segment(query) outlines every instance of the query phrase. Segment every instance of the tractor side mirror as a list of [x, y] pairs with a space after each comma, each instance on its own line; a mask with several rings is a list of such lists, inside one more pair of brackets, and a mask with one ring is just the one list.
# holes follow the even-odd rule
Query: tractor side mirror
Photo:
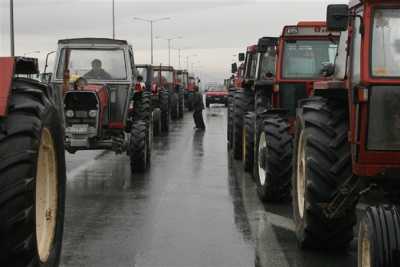
[[335, 74], [335, 69], [336, 69], [334, 64], [330, 63], [326, 64], [324, 64], [324, 65], [320, 72], [321, 76], [326, 77], [330, 77]]
[[238, 70], [237, 63], [233, 63], [231, 66], [231, 73], [233, 74], [237, 72]]
[[238, 57], [239, 62], [243, 62], [245, 59], [245, 54], [244, 53], [240, 53], [239, 52]]
[[329, 5], [327, 9], [327, 27], [328, 31], [345, 31], [348, 29], [349, 17], [349, 6], [347, 5], [341, 4], [337, 4], [335, 5]]
[[46, 83], [46, 84], [50, 83], [52, 77], [52, 73], [41, 73], [40, 76], [40, 80], [42, 83]]

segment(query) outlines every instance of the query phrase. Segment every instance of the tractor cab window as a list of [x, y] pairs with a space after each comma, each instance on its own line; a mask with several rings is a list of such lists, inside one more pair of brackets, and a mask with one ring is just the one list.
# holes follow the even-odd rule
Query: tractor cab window
[[138, 76], [139, 75], [143, 77], [143, 81], [147, 81], [148, 79], [148, 73], [147, 68], [143, 67], [139, 67], [137, 68], [138, 72]]
[[328, 63], [334, 64], [337, 51], [337, 43], [329, 40], [288, 40], [285, 42], [283, 63], [282, 70], [284, 78], [293, 79], [319, 79], [321, 70]]
[[379, 77], [400, 77], [400, 9], [377, 9], [374, 13], [374, 17], [372, 35], [372, 75]]
[[[63, 79], [63, 75], [65, 63], [65, 59], [69, 58], [68, 67], [71, 80], [75, 80], [80, 77], [82, 77], [88, 80], [98, 80], [102, 81], [117, 80], [127, 80], [128, 78], [124, 50], [120, 49], [109, 49], [105, 50], [95, 49], [63, 49], [61, 53], [61, 60], [60, 60], [57, 72], [57, 79]], [[70, 55], [66, 55], [67, 52]]]
[[261, 59], [260, 74], [260, 79], [267, 79], [271, 78], [275, 76], [275, 71], [276, 55], [275, 48], [269, 48], [267, 52], [261, 55]]
[[[166, 71], [162, 70], [164, 71], [155, 71], [154, 74], [154, 81], [159, 82], [161, 82], [161, 84], [173, 83], [173, 72], [171, 71]], [[161, 74], [161, 77], [158, 75]]]
[[257, 66], [257, 56], [254, 54], [249, 54], [249, 58], [248, 59], [249, 61], [247, 67], [248, 67], [246, 77], [248, 79], [254, 79], [256, 74]]

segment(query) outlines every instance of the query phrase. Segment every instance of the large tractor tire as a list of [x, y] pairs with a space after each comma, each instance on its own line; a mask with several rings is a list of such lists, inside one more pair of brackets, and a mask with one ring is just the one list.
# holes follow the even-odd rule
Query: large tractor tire
[[258, 114], [262, 113], [262, 112], [271, 107], [271, 99], [269, 95], [267, 94], [266, 90], [265, 90], [260, 89], [255, 92], [255, 112]]
[[335, 218], [327, 218], [323, 211], [323, 203], [329, 203], [338, 191], [340, 187], [352, 174], [350, 146], [347, 141], [348, 127], [348, 118], [346, 101], [328, 99], [320, 97], [312, 97], [302, 101], [297, 116], [296, 125], [297, 129], [294, 146], [292, 190], [293, 210], [297, 238], [301, 247], [306, 248], [322, 248], [341, 249], [346, 248], [353, 238], [353, 227], [356, 222], [355, 206], [350, 206], [341, 211], [342, 216]]
[[245, 116], [244, 120], [243, 135], [243, 157], [242, 155], [244, 170], [247, 172], [252, 172], [253, 170], [254, 145], [255, 135], [256, 118], [256, 114], [253, 112], [248, 112]]
[[233, 155], [236, 160], [242, 160], [243, 146], [243, 135], [244, 117], [246, 112], [254, 110], [254, 98], [252, 92], [249, 90], [238, 90], [235, 94], [234, 102], [233, 115]]
[[184, 96], [183, 89], [181, 89], [178, 95], [179, 97], [179, 106], [178, 115], [179, 119], [182, 119], [184, 115]]
[[155, 108], [153, 111], [153, 132], [154, 136], [159, 136], [161, 134], [162, 128], [161, 113], [161, 109], [159, 108]]
[[146, 171], [149, 165], [150, 158], [149, 149], [149, 144], [148, 135], [149, 137], [148, 129], [146, 125], [146, 122], [142, 121], [135, 121], [132, 126], [130, 143], [129, 146], [129, 152], [131, 168], [132, 173], [140, 173]]
[[399, 253], [400, 249], [400, 216], [398, 208], [394, 206], [384, 205], [386, 206], [373, 207], [369, 207], [359, 225], [358, 238], [358, 267], [395, 267], [400, 266], [400, 257]]
[[179, 98], [177, 93], [172, 93], [172, 95], [170, 95], [170, 105], [171, 119], [173, 120], [177, 120], [179, 115]]
[[169, 92], [170, 91], [162, 89], [164, 90], [160, 90], [159, 94], [159, 98], [161, 113], [161, 128], [162, 132], [167, 132], [169, 131], [170, 117], [169, 98]]
[[65, 189], [66, 176], [64, 142], [64, 131], [62, 125], [62, 119], [55, 105], [48, 97], [48, 88], [44, 85], [28, 79], [16, 78], [13, 82], [13, 88], [11, 93], [7, 117], [0, 118], [0, 251], [0, 266], [27, 267], [55, 267], [59, 265], [62, 242], [64, 217]]
[[233, 117], [234, 101], [234, 97], [236, 90], [236, 88], [230, 88], [229, 90], [228, 97], [228, 101], [227, 99], [228, 104], [227, 115], [227, 136], [228, 148], [230, 149], [232, 148], [233, 138]]
[[142, 92], [142, 93], [135, 95], [134, 102], [134, 121], [138, 121], [141, 120], [146, 122], [146, 123], [150, 124], [152, 120], [152, 113], [153, 111], [152, 106], [151, 93], [146, 91]]
[[278, 115], [272, 115], [264, 119], [258, 126], [254, 157], [255, 158], [254, 163], [253, 176], [257, 186], [257, 192], [260, 199], [265, 202], [280, 202], [290, 199], [290, 195], [292, 168], [292, 159], [293, 139], [289, 132], [289, 127], [287, 122]]

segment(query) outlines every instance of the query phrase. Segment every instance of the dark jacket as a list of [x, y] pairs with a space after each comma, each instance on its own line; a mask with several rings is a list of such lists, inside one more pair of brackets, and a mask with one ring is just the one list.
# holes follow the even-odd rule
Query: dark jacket
[[204, 106], [203, 97], [201, 93], [199, 92], [194, 92], [193, 97], [193, 107], [194, 111], [199, 111], [204, 110]]

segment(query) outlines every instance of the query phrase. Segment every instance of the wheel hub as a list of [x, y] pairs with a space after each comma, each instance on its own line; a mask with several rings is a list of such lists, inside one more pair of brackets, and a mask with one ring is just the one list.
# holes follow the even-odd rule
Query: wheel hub
[[260, 138], [258, 148], [258, 167], [259, 181], [261, 185], [264, 185], [266, 181], [267, 170], [266, 157], [268, 151], [267, 148], [266, 136], [264, 132], [262, 132], [260, 136]]
[[358, 266], [367, 267], [371, 267], [371, 257], [370, 259], [371, 251], [371, 246], [368, 233], [368, 229], [367, 225], [362, 223], [360, 226], [360, 230], [358, 244], [358, 256], [359, 254], [358, 261]]
[[47, 128], [43, 128], [41, 136], [41, 140], [38, 155], [36, 177], [35, 202], [36, 235], [38, 253], [41, 262], [46, 263], [49, 257], [55, 235], [55, 231], [57, 218], [58, 189], [56, 156], [54, 144], [52, 136], [50, 132]]
[[297, 179], [296, 184], [297, 182], [297, 193], [298, 211], [301, 218], [303, 218], [304, 214], [305, 200], [305, 193], [306, 179], [305, 175], [306, 165], [305, 150], [304, 135], [304, 131], [301, 131], [299, 138], [297, 160], [297, 167], [296, 165], [297, 176], [296, 174]]

